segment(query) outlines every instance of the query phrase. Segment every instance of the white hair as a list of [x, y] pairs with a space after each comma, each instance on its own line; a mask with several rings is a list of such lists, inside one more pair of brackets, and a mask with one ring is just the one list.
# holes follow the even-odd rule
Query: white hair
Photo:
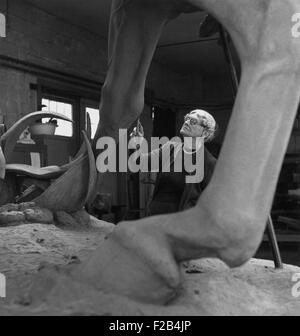
[[205, 140], [206, 142], [212, 140], [214, 136], [217, 129], [217, 124], [214, 118], [211, 114], [204, 110], [197, 109], [187, 113], [189, 114], [193, 114], [197, 115], [197, 117], [204, 119], [204, 122], [203, 127], [204, 125], [206, 135], [205, 136]]

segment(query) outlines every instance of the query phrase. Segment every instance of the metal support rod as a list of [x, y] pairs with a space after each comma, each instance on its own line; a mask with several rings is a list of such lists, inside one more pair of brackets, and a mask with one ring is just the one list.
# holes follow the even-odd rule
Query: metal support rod
[[234, 64], [232, 53], [230, 49], [228, 33], [225, 30], [221, 24], [220, 27], [220, 35], [223, 48], [225, 56], [225, 58], [229, 66], [231, 75], [231, 79], [234, 97], [236, 97], [238, 91], [239, 83], [236, 68]]
[[268, 238], [271, 248], [274, 260], [275, 268], [282, 269], [283, 267], [283, 265], [279, 248], [277, 240], [271, 215], [269, 215], [267, 223], [267, 232]]
[[[229, 43], [229, 35], [221, 24], [219, 28], [220, 32], [220, 35], [226, 60], [228, 62], [230, 69], [232, 86], [235, 98], [238, 91], [239, 83], [237, 73]], [[271, 246], [275, 268], [283, 268], [283, 265], [278, 244], [277, 241], [273, 223], [270, 213], [267, 221], [267, 225], [266, 229], [269, 242]]]

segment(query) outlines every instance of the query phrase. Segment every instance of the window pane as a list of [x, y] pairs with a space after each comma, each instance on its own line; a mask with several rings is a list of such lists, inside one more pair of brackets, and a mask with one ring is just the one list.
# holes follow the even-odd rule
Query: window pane
[[[94, 108], [86, 107], [86, 117], [87, 119], [87, 114], [89, 115], [91, 122], [91, 135], [92, 139], [94, 138], [99, 122], [99, 110]], [[86, 124], [87, 126], [87, 121]]]
[[[41, 109], [44, 111], [53, 112], [57, 112], [73, 120], [73, 108], [72, 104], [57, 101], [48, 99], [42, 99], [42, 105], [46, 105]], [[55, 131], [55, 135], [59, 135], [63, 136], [72, 137], [73, 135], [73, 124], [69, 122], [58, 119], [57, 122], [58, 126]], [[43, 118], [43, 122], [46, 122], [50, 120], [49, 118]]]

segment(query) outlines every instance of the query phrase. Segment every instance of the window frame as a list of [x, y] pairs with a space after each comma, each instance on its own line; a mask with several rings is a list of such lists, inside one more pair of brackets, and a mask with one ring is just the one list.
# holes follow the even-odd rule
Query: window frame
[[[100, 102], [98, 102], [95, 100], [83, 98], [81, 100], [81, 104], [82, 108], [81, 109], [84, 116], [84, 130], [87, 130], [86, 115], [86, 108], [90, 108], [95, 109], [100, 111]], [[99, 123], [100, 121], [100, 115], [99, 117]]]
[[82, 130], [86, 130], [85, 106], [98, 109], [100, 105], [101, 91], [101, 86], [98, 91], [96, 90], [90, 90], [81, 85], [77, 87], [77, 86], [70, 85], [63, 82], [57, 81], [46, 80], [42, 78], [39, 78], [36, 84], [31, 84], [31, 89], [36, 90], [36, 96], [37, 110], [41, 110], [42, 100], [43, 98], [47, 99], [51, 99], [72, 104], [73, 108], [73, 137], [66, 137], [59, 135], [58, 136], [71, 140], [76, 144], [77, 148], [79, 148], [81, 144], [82, 134]]
[[77, 115], [76, 108], [76, 99], [72, 99], [69, 97], [64, 97], [60, 95], [50, 94], [42, 94], [41, 99], [40, 106], [42, 106], [42, 100], [44, 99], [57, 102], [69, 104], [72, 106], [72, 118], [73, 122], [72, 126], [73, 130], [72, 132], [72, 136], [65, 136], [56, 134], [55, 136], [63, 137], [69, 139], [74, 139], [76, 136], [76, 113]]

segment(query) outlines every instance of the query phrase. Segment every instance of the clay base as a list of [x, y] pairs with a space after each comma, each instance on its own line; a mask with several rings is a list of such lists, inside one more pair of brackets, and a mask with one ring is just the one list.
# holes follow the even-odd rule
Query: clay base
[[300, 267], [286, 266], [284, 270], [274, 270], [273, 262], [253, 259], [243, 267], [231, 270], [218, 260], [206, 259], [191, 262], [183, 265], [184, 282], [179, 294], [168, 306], [155, 306], [134, 302], [126, 298], [100, 292], [84, 284], [72, 280], [68, 274], [79, 262], [83, 262], [113, 227], [113, 225], [93, 219], [91, 227], [85, 231], [62, 230], [52, 225], [31, 224], [14, 227], [0, 228], [0, 271], [7, 276], [7, 299], [0, 299], [0, 315], [44, 315], [48, 314], [69, 315], [182, 315], [300, 315], [300, 298], [292, 297], [292, 289], [295, 284], [292, 280], [293, 274], [300, 273]]

